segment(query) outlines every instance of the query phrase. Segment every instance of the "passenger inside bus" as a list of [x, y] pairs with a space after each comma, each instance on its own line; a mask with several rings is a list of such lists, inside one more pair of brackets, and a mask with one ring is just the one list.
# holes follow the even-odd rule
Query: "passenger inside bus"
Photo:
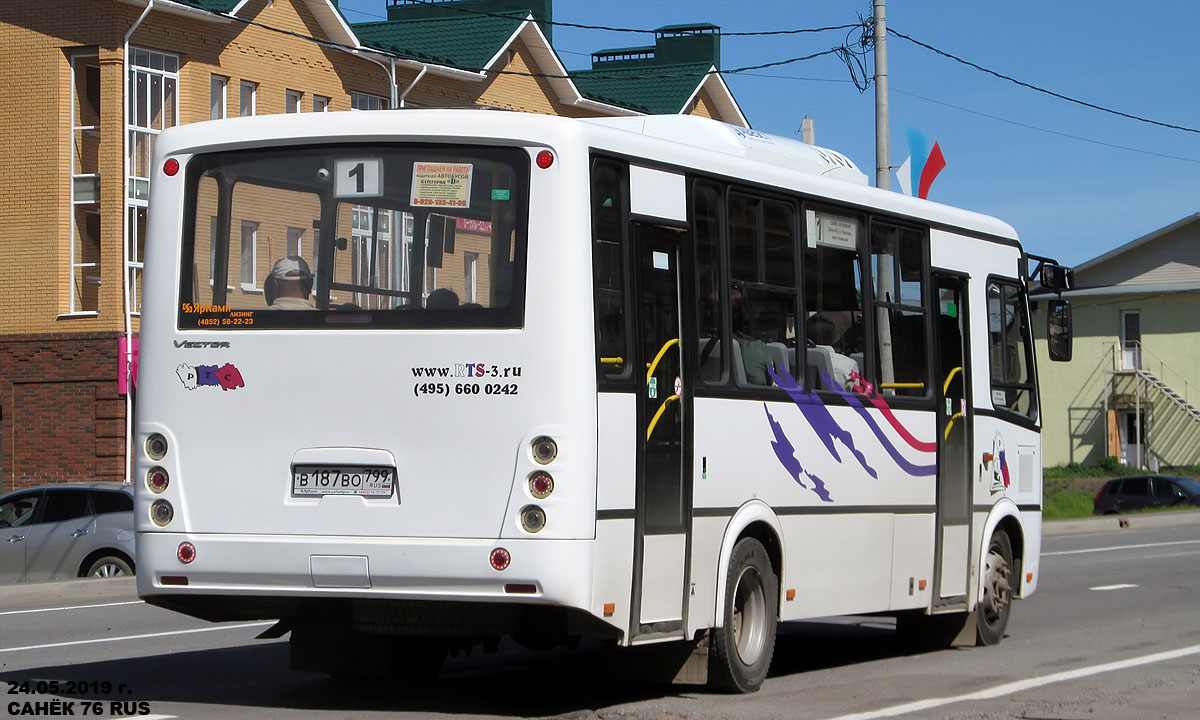
[[264, 283], [264, 294], [270, 310], [314, 310], [313, 306], [309, 300], [313, 284], [313, 278], [307, 262], [301, 257], [294, 255], [289, 255], [277, 261]]
[[456, 293], [447, 288], [438, 288], [429, 294], [426, 300], [426, 309], [442, 309], [455, 308], [459, 306], [459, 299]]
[[741, 290], [735, 287], [731, 289], [731, 322], [736, 346], [740, 348], [740, 354], [745, 374], [745, 381], [751, 385], [771, 385], [768, 369], [772, 364], [771, 355], [763, 341], [752, 336], [748, 326], [747, 311]]

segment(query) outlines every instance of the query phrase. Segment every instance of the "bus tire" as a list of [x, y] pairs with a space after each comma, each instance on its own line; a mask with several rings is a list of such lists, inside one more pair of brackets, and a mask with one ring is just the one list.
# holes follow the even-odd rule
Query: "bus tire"
[[993, 534], [984, 557], [984, 566], [982, 579], [983, 587], [983, 594], [977, 609], [977, 637], [979, 645], [996, 645], [1002, 640], [1009, 620], [1013, 595], [1013, 556], [1011, 542], [1006, 531], [998, 528]]
[[729, 692], [750, 693], [759, 689], [769, 670], [775, 642], [777, 620], [778, 582], [766, 551], [760, 542], [753, 538], [743, 538], [734, 546], [728, 565], [724, 603], [724, 626], [714, 630], [710, 658], [712, 684]]

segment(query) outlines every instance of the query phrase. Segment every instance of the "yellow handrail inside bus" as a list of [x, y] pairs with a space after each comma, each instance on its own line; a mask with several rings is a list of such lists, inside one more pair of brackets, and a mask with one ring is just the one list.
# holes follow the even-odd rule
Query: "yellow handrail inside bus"
[[880, 383], [879, 386], [882, 389], [925, 389], [925, 383], [921, 382], [919, 383]]
[[655, 358], [649, 365], [647, 370], [646, 381], [648, 384], [658, 364], [669, 349], [680, 342], [678, 338], [674, 338], [667, 341], [658, 352]]
[[958, 366], [951, 371], [948, 375], [944, 383], [943, 391], [943, 395], [948, 393], [949, 386], [952, 380], [957, 373], [962, 372], [963, 368], [962, 366]]
[[654, 415], [648, 427], [646, 435], [646, 440], [648, 441], [655, 428], [657, 423], [667, 407], [671, 402], [680, 400], [679, 395], [675, 395], [673, 394], [664, 400]]
[[602, 365], [623, 365], [625, 361], [623, 357], [603, 357], [599, 359]]
[[952, 415], [946, 426], [944, 433], [944, 440], [948, 439], [951, 430], [956, 419], [963, 417], [963, 413], [959, 412]]

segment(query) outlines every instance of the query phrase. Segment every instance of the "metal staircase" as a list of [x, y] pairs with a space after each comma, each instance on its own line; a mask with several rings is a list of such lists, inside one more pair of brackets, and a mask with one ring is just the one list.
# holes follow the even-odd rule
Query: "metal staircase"
[[1200, 410], [1183, 396], [1176, 391], [1154, 373], [1144, 368], [1137, 368], [1134, 373], [1155, 388], [1194, 420], [1200, 423]]

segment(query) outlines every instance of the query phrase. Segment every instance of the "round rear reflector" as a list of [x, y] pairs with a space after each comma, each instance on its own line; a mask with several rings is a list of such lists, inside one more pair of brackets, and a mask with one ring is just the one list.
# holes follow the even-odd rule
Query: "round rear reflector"
[[539, 168], [544, 169], [548, 169], [554, 163], [554, 156], [549, 150], [541, 150], [536, 157], [536, 163]]
[[189, 564], [196, 558], [196, 548], [191, 542], [182, 542], [179, 546], [177, 552], [178, 559], [184, 564]]
[[504, 548], [496, 548], [491, 552], [490, 561], [491, 565], [495, 570], [500, 571], [505, 570], [509, 565], [511, 561], [510, 553]]
[[179, 171], [179, 163], [176, 159], [172, 158], [165, 161], [163, 169], [164, 173], [168, 176], [174, 176]]

